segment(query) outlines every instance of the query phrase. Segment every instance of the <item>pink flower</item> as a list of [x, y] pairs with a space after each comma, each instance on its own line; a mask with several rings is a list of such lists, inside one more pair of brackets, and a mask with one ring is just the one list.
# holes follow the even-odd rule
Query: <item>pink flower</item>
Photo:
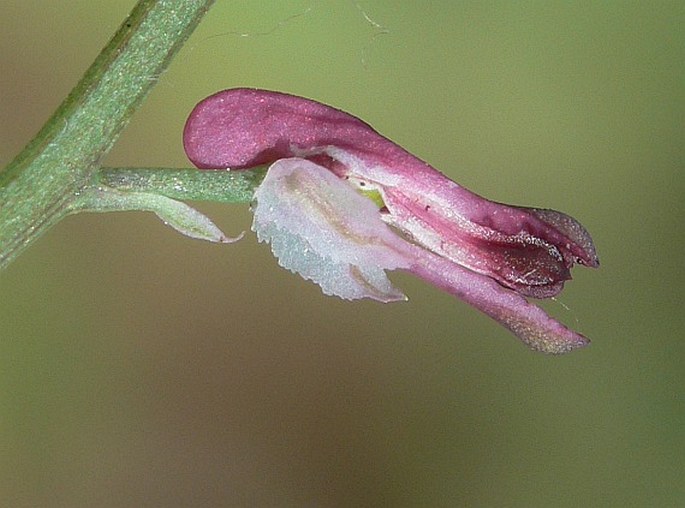
[[280, 264], [319, 284], [326, 293], [349, 299], [367, 297], [385, 302], [405, 298], [386, 278], [385, 270], [402, 269], [412, 273], [475, 306], [511, 330], [533, 349], [559, 354], [588, 344], [588, 339], [557, 322], [523, 297], [546, 298], [559, 293], [574, 263], [597, 267], [599, 262], [590, 236], [575, 219], [554, 210], [514, 207], [489, 201], [463, 188], [349, 114], [310, 100], [277, 92], [249, 89], [234, 89], [220, 92], [200, 102], [191, 113], [184, 130], [184, 145], [189, 158], [197, 167], [242, 169], [273, 162], [256, 194], [254, 229], [261, 241], [269, 241]]

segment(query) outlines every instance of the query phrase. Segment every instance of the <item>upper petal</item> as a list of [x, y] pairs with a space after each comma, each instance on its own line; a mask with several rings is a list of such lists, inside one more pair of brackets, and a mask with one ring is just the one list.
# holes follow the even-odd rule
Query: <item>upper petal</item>
[[383, 151], [387, 149], [370, 126], [355, 117], [331, 107], [311, 100], [283, 93], [247, 88], [236, 88], [219, 92], [198, 103], [189, 116], [184, 129], [184, 148], [190, 160], [199, 168], [246, 168], [297, 155], [298, 150], [331, 145], [349, 149], [364, 146], [370, 151]]

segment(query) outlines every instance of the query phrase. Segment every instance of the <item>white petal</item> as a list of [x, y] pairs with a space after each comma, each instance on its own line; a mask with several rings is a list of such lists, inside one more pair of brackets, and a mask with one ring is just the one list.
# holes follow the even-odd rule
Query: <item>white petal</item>
[[267, 175], [255, 194], [254, 219], [252, 228], [257, 234], [259, 240], [269, 242], [280, 265], [320, 285], [324, 293], [347, 299], [370, 298], [385, 302], [407, 299], [404, 295], [391, 284], [384, 271], [411, 266], [405, 244], [382, 220], [378, 209], [372, 201], [356, 192], [352, 187], [325, 168], [303, 159], [292, 158], [279, 160], [269, 168]]

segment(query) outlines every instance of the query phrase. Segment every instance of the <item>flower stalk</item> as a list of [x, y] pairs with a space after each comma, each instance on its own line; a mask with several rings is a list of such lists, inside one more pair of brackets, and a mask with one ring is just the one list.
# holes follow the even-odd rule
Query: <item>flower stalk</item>
[[209, 201], [221, 203], [250, 203], [257, 188], [265, 176], [267, 167], [263, 166], [251, 170], [238, 172], [223, 169], [214, 171], [199, 171], [195, 169], [161, 168], [115, 168], [105, 167], [96, 172], [91, 181], [89, 187], [104, 186], [122, 192], [135, 192], [152, 193], [184, 201]]
[[163, 222], [188, 237], [218, 243], [230, 243], [241, 238], [242, 234], [235, 238], [227, 237], [207, 216], [181, 201], [207, 201], [227, 203], [249, 203], [266, 173], [266, 168], [257, 168], [249, 172], [233, 172], [225, 170], [201, 171], [194, 169], [150, 168], [102, 168], [93, 175], [89, 184], [81, 189], [75, 199], [69, 203], [65, 213], [71, 214], [85, 212], [97, 213], [129, 211], [146, 211], [155, 213]]

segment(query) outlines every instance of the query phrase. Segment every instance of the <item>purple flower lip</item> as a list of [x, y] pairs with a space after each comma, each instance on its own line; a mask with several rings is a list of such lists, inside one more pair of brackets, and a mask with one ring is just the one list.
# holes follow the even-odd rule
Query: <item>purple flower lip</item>
[[[515, 311], [487, 310], [487, 298], [474, 300], [473, 293], [453, 289], [457, 279], [446, 274], [450, 269], [465, 268], [476, 277], [471, 283], [479, 281], [491, 289], [490, 281], [495, 281], [512, 294], [540, 298], [555, 296], [571, 277], [570, 270], [575, 263], [597, 268], [599, 261], [590, 235], [574, 218], [553, 210], [510, 206], [490, 201], [458, 185], [430, 166], [380, 134], [367, 124], [352, 115], [312, 100], [277, 92], [240, 88], [222, 91], [203, 100], [192, 111], [184, 129], [184, 146], [189, 159], [199, 168], [220, 168], [243, 169], [294, 157], [307, 160], [330, 171], [342, 180], [364, 192], [376, 192], [382, 200], [381, 215], [385, 223], [400, 231], [405, 239], [431, 253], [430, 262], [419, 263], [410, 270], [434, 284], [465, 299], [504, 324], [522, 338], [535, 328], [534, 320], [516, 324]], [[587, 343], [587, 339], [577, 334], [566, 342], [574, 347]]]

